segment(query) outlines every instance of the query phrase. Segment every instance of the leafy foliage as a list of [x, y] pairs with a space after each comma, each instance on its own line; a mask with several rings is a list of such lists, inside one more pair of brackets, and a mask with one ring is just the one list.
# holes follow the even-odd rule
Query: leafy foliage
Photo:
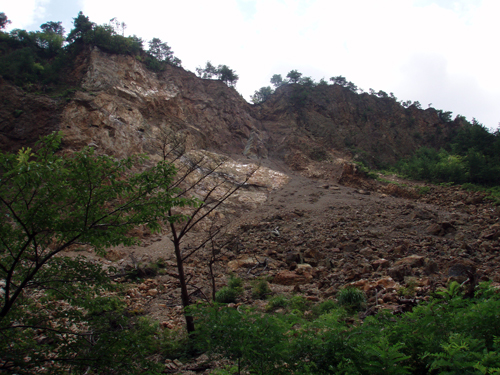
[[[134, 55], [151, 69], [155, 71], [165, 70], [165, 64], [181, 66], [181, 60], [174, 56], [168, 44], [155, 37], [149, 43], [150, 48], [147, 53], [143, 47], [144, 41], [136, 36], [124, 36], [125, 23], [120, 23], [114, 17], [109, 24], [97, 25], [81, 12], [77, 16], [74, 20], [74, 27], [64, 39], [64, 29], [61, 22], [48, 21], [40, 26], [41, 31], [31, 32], [17, 29], [8, 33], [0, 32], [0, 74], [5, 78], [25, 88], [33, 84], [54, 85], [62, 85], [64, 77], [63, 70], [75, 60], [75, 56], [83, 50], [96, 46], [109, 53]], [[5, 24], [9, 21], [5, 18]]]
[[8, 18], [4, 12], [0, 12], [0, 30], [4, 29], [7, 25], [11, 23], [11, 22]]
[[400, 161], [396, 166], [396, 170], [400, 173], [411, 178], [428, 180], [436, 182], [471, 183], [485, 185], [498, 185], [500, 181], [500, 135], [498, 131], [491, 133], [485, 127], [474, 120], [471, 124], [466, 124], [453, 139], [449, 150], [442, 149], [439, 151], [425, 147], [418, 150], [411, 158]]
[[[175, 189], [170, 189], [176, 169], [170, 164], [160, 162], [154, 167], [139, 173], [131, 172], [143, 163], [144, 158], [139, 157], [117, 160], [105, 155], [96, 155], [91, 147], [69, 155], [61, 155], [57, 153], [61, 143], [61, 134], [53, 134], [42, 139], [37, 145], [35, 150], [22, 148], [17, 154], [0, 154], [0, 278], [3, 282], [0, 309], [0, 351], [4, 353], [0, 367], [11, 369], [23, 368], [24, 373], [32, 373], [33, 368], [54, 364], [54, 368], [79, 369], [98, 367], [119, 368], [121, 362], [125, 368], [135, 361], [143, 361], [150, 348], [149, 338], [152, 328], [147, 324], [127, 319], [121, 301], [108, 295], [112, 288], [107, 273], [102, 268], [82, 258], [66, 258], [62, 252], [74, 246], [88, 245], [102, 255], [108, 247], [120, 244], [130, 245], [136, 241], [127, 234], [136, 225], [147, 225], [154, 231], [160, 229], [160, 222], [166, 217], [171, 223], [183, 219], [183, 215], [167, 215], [173, 207], [198, 204], [196, 200], [178, 197]], [[132, 349], [131, 342], [137, 347]]]
[[299, 82], [302, 75], [302, 73], [301, 73], [296, 70], [292, 70], [287, 74], [286, 78], [287, 77], [290, 83], [297, 83]]
[[198, 67], [196, 70], [199, 77], [206, 79], [212, 79], [213, 76], [230, 86], [235, 86], [239, 78], [235, 71], [230, 68], [226, 65], [219, 65], [216, 68], [209, 60], [206, 64], [205, 68]]
[[349, 374], [453, 374], [460, 373], [483, 374], [498, 374], [500, 366], [500, 330], [496, 322], [500, 305], [500, 293], [486, 284], [480, 284], [473, 299], [465, 299], [451, 286], [445, 296], [438, 295], [433, 299], [414, 308], [412, 312], [396, 316], [383, 311], [373, 317], [366, 318], [363, 324], [352, 324], [350, 319], [346, 320], [345, 311], [330, 304], [324, 309], [313, 307], [315, 311], [324, 310], [317, 318], [309, 321], [297, 310], [288, 310], [288, 314], [271, 314], [276, 307], [285, 307], [291, 302], [277, 296], [269, 301], [268, 313], [242, 309], [222, 308], [218, 306], [197, 306], [195, 313], [200, 330], [198, 345], [213, 355], [220, 355], [235, 361], [240, 374], [243, 369], [260, 374], [279, 374], [283, 373], [320, 374], [342, 373]]
[[243, 293], [243, 280], [240, 278], [233, 276], [235, 275], [230, 275], [230, 278], [228, 282], [228, 286], [222, 288], [216, 292], [215, 297], [215, 301], [219, 303], [232, 303], [236, 302], [237, 297]]
[[257, 104], [259, 104], [265, 102], [273, 93], [273, 89], [269, 86], [265, 87], [263, 87], [256, 91], [255, 91], [254, 95], [251, 95], [251, 99], [252, 103]]
[[338, 304], [343, 307], [350, 310], [357, 311], [361, 310], [364, 306], [366, 302], [366, 297], [362, 291], [354, 287], [347, 287], [341, 290], [340, 290], [337, 296]]
[[267, 297], [271, 294], [271, 290], [267, 281], [263, 279], [259, 280], [258, 279], [252, 289], [252, 295], [254, 298], [263, 300], [268, 298]]
[[215, 301], [219, 303], [232, 303], [236, 302], [236, 298], [238, 297], [238, 291], [232, 288], [228, 287], [224, 287], [215, 293]]
[[284, 82], [282, 77], [281, 74], [274, 74], [271, 79], [270, 81], [272, 85], [276, 88], [277, 88], [283, 85], [286, 82]]

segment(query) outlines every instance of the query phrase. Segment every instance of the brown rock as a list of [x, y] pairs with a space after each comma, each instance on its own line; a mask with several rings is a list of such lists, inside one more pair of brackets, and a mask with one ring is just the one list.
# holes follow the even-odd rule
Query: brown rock
[[400, 259], [395, 262], [394, 266], [396, 267], [401, 266], [418, 267], [419, 267], [423, 266], [425, 262], [425, 258], [422, 256], [417, 255], [413, 255]]
[[107, 251], [104, 257], [105, 257], [105, 259], [112, 261], [117, 261], [124, 258], [125, 256], [124, 252], [113, 249], [111, 249]]
[[371, 264], [373, 268], [374, 269], [378, 271], [389, 267], [390, 263], [391, 262], [386, 259], [382, 258], [383, 259], [378, 259], [372, 262]]
[[227, 266], [229, 270], [233, 272], [241, 268], [250, 268], [256, 265], [257, 265], [257, 260], [251, 257], [247, 258], [239, 259], [228, 262]]
[[374, 282], [375, 286], [380, 286], [384, 288], [385, 289], [393, 289], [395, 290], [400, 288], [400, 285], [394, 281], [391, 277], [385, 277], [378, 280], [375, 283]]
[[425, 263], [424, 272], [426, 275], [436, 274], [439, 273], [439, 268], [437, 263], [430, 259], [425, 259]]
[[272, 282], [272, 283], [280, 285], [298, 285], [307, 283], [309, 281], [306, 275], [300, 275], [295, 272], [291, 271], [280, 271], [274, 278]]
[[153, 297], [157, 295], [158, 295], [158, 290], [156, 289], [149, 289], [147, 293], [148, 296], [153, 296]]
[[411, 276], [413, 275], [412, 268], [408, 265], [398, 265], [400, 266], [395, 266], [390, 268], [387, 270], [387, 274], [397, 281], [404, 281], [405, 276]]
[[316, 249], [307, 249], [304, 253], [304, 257], [307, 258], [311, 258], [317, 261], [323, 259], [323, 255]]

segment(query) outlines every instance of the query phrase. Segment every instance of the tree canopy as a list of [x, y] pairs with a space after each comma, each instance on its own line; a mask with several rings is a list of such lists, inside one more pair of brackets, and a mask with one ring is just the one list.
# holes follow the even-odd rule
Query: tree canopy
[[273, 93], [274, 92], [270, 86], [266, 86], [268, 87], [263, 87], [256, 91], [255, 91], [254, 95], [251, 95], [251, 100], [254, 104], [258, 104], [263, 102], [267, 100]]
[[239, 78], [239, 77], [234, 70], [230, 68], [226, 65], [219, 65], [216, 67], [209, 61], [206, 62], [205, 68], [197, 67], [196, 70], [197, 73], [200, 78], [211, 79], [215, 77], [230, 86], [235, 86]]
[[[171, 163], [162, 162], [141, 172], [134, 172], [144, 161], [143, 156], [119, 160], [103, 155], [97, 155], [91, 147], [67, 156], [57, 153], [61, 143], [61, 134], [52, 134], [38, 143], [35, 150], [22, 148], [17, 154], [0, 153], [0, 257], [0, 278], [3, 282], [0, 307], [0, 348], [3, 364], [10, 362], [12, 368], [22, 365], [25, 369], [45, 363], [65, 363], [74, 366], [84, 365], [90, 352], [97, 360], [105, 357], [116, 366], [116, 338], [109, 320], [120, 313], [119, 302], [104, 296], [103, 291], [109, 287], [109, 280], [104, 270], [83, 258], [67, 258], [62, 252], [75, 247], [87, 246], [102, 255], [109, 246], [121, 244], [130, 245], [136, 242], [128, 232], [137, 225], [147, 225], [152, 231], [158, 231], [164, 219], [172, 223], [183, 219], [183, 215], [168, 215], [174, 207], [198, 204], [196, 200], [179, 197], [176, 189], [170, 187], [176, 171]], [[43, 346], [33, 344], [41, 334], [51, 338]], [[120, 332], [119, 346], [127, 345], [124, 341], [130, 333]], [[90, 333], [95, 337], [90, 342], [86, 339]], [[27, 355], [33, 362], [24, 363]], [[49, 301], [43, 309], [39, 303]], [[71, 325], [64, 323], [64, 315]]]
[[296, 70], [291, 70], [287, 75], [286, 77], [288, 78], [290, 83], [297, 83], [299, 82], [302, 75], [302, 73], [300, 73]]
[[61, 36], [61, 38], [64, 34], [65, 30], [63, 26], [61, 21], [57, 22], [50, 21], [41, 25], [40, 28], [43, 32], [48, 33], [56, 34]]
[[4, 12], [0, 12], [0, 30], [4, 29], [7, 25], [11, 23], [11, 22], [8, 18]]

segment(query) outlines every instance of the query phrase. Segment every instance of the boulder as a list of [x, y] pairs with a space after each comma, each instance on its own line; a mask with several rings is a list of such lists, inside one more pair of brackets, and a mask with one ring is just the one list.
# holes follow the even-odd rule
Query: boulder
[[301, 275], [293, 271], [281, 271], [273, 278], [272, 283], [280, 285], [284, 285], [287, 286], [304, 284], [309, 282], [312, 276], [303, 274]]

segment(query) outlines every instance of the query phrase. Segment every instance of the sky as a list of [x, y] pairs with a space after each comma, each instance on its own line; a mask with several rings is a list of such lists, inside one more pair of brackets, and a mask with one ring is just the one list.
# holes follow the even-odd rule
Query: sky
[[0, 0], [0, 12], [5, 12], [12, 23], [7, 30], [18, 28], [36, 31], [45, 21], [62, 21], [68, 33], [79, 10], [97, 24], [108, 23], [114, 17], [126, 24], [125, 35], [136, 35], [147, 41], [155, 37], [167, 42], [186, 69], [192, 71], [210, 61], [215, 65], [226, 64], [240, 76], [236, 88], [249, 102], [250, 95], [263, 86], [270, 86], [271, 75], [280, 74], [284, 77], [290, 70], [297, 70], [317, 81], [340, 75], [364, 90], [392, 92], [400, 100], [419, 101], [424, 109], [429, 106], [465, 116], [470, 122], [473, 118], [495, 131], [500, 122], [500, 54], [499, 50], [500, 28], [500, 0], [211, 0], [20, 0], [14, 1]]

